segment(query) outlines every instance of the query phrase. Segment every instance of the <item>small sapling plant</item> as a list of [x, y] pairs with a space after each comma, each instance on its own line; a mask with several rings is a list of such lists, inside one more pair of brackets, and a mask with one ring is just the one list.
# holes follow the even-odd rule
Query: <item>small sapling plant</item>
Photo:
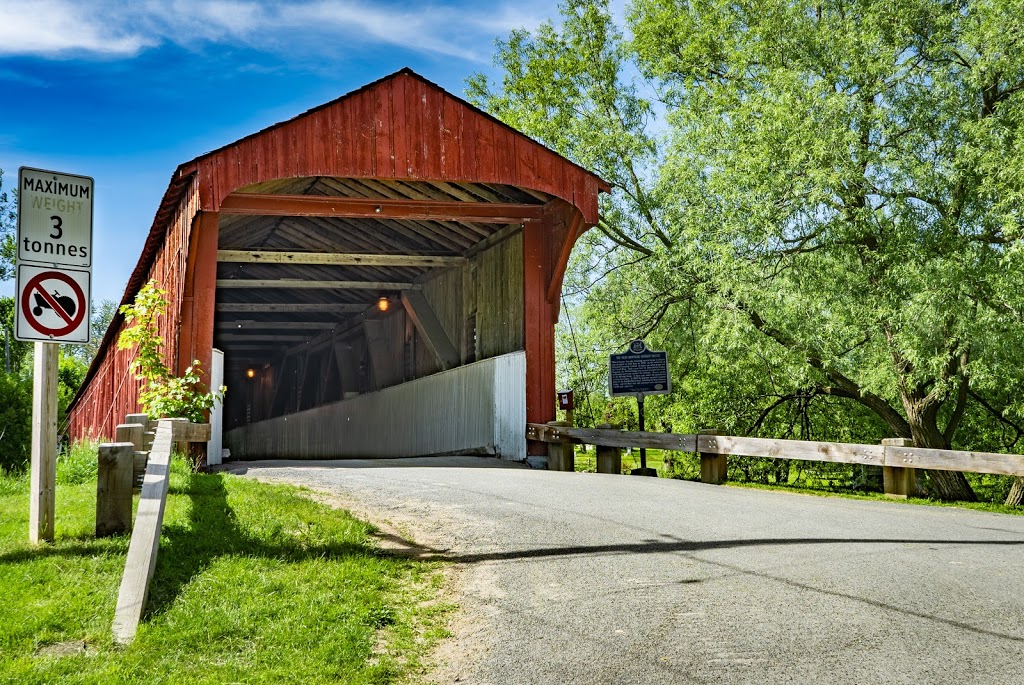
[[118, 349], [136, 348], [136, 355], [130, 365], [137, 379], [144, 382], [138, 401], [149, 418], [177, 417], [186, 418], [193, 422], [203, 422], [207, 411], [213, 408], [215, 403], [222, 400], [226, 387], [222, 386], [215, 391], [209, 391], [200, 380], [200, 361], [195, 359], [180, 377], [173, 374], [165, 362], [162, 349], [164, 341], [159, 332], [158, 321], [167, 309], [166, 291], [159, 288], [156, 280], [151, 280], [138, 291], [133, 303], [119, 308], [128, 325], [118, 338]]

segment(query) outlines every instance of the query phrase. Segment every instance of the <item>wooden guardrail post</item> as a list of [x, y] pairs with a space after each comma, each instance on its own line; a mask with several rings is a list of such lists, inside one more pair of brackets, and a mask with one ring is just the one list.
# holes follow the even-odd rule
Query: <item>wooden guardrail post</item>
[[132, 474], [135, 450], [132, 442], [120, 441], [115, 443], [100, 444], [98, 450], [98, 467], [96, 513], [96, 536], [100, 537], [132, 531]]
[[[567, 441], [565, 442], [556, 442], [548, 443], [548, 470], [555, 471], [575, 471], [574, 458], [574, 449], [572, 443]], [[546, 424], [553, 427], [569, 427], [570, 423], [563, 421], [555, 421]]]
[[[886, 497], [904, 498], [916, 496], [916, 468], [883, 465], [883, 490]], [[881, 440], [881, 444], [886, 447], [913, 447], [913, 440], [906, 438], [889, 438]]]
[[[596, 451], [597, 473], [621, 474], [622, 468], [622, 449], [619, 447], [608, 446], [597, 444]], [[611, 424], [601, 424], [596, 427], [597, 429], [614, 430], [619, 427]]]
[[134, 443], [133, 486], [134, 490], [140, 490], [145, 472], [148, 454], [152, 441], [147, 435], [149, 420], [146, 414], [129, 414], [126, 418], [126, 423], [116, 426], [116, 442], [130, 442]]
[[129, 442], [133, 444], [134, 451], [142, 451], [143, 447], [145, 428], [144, 424], [136, 423], [124, 423], [117, 426], [115, 432], [115, 438], [118, 443]]
[[155, 431], [157, 426], [157, 422], [150, 419], [147, 414], [129, 414], [126, 416], [125, 423], [130, 424], [136, 423], [141, 424], [144, 428], [143, 442], [141, 446], [141, 451], [150, 451], [155, 437]]
[[[701, 482], [711, 484], [721, 484], [726, 482], [728, 478], [728, 463], [727, 454], [710, 451], [699, 451], [700, 463]], [[712, 450], [717, 447], [717, 441], [715, 437], [722, 434], [718, 429], [703, 429], [698, 434], [698, 451], [702, 448]]]

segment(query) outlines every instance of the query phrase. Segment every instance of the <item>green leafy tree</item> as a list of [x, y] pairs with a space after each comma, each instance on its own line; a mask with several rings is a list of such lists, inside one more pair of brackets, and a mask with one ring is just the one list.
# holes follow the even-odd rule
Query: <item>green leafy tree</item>
[[104, 336], [118, 309], [117, 303], [109, 299], [103, 299], [98, 307], [93, 303], [90, 322], [90, 341], [86, 343], [66, 346], [67, 351], [74, 356], [88, 367], [97, 354]]
[[[912, 438], [917, 446], [1007, 449], [1019, 443], [1024, 421], [1024, 292], [1021, 288], [1024, 175], [1024, 6], [1018, 1], [803, 2], [799, 1], [637, 0], [627, 9], [627, 41], [602, 0], [570, 0], [562, 6], [561, 25], [544, 24], [534, 33], [518, 31], [499, 44], [500, 83], [476, 75], [469, 81], [469, 97], [495, 114], [603, 175], [615, 188], [603, 208], [604, 224], [587, 236], [567, 278], [570, 303], [592, 336], [618, 347], [633, 335], [647, 336], [673, 354], [677, 384], [673, 407], [682, 423], [710, 423], [733, 430], [810, 437], [876, 439], [887, 435]], [[967, 480], [956, 472], [930, 472], [929, 490], [945, 499], [975, 499]]]
[[139, 400], [144, 410], [151, 418], [172, 417], [182, 417], [194, 422], [205, 421], [206, 413], [221, 399], [226, 388], [222, 387], [216, 392], [208, 392], [200, 380], [200, 363], [197, 359], [186, 370], [182, 377], [175, 376], [165, 364], [162, 350], [163, 340], [160, 335], [158, 323], [167, 308], [166, 291], [160, 289], [155, 281], [151, 280], [141, 288], [132, 304], [122, 306], [120, 310], [128, 325], [121, 333], [117, 343], [120, 350], [135, 348], [136, 355], [131, 364], [137, 379], [144, 381]]
[[76, 356], [69, 353], [68, 346], [62, 346], [58, 363], [58, 424], [64, 426], [67, 415], [67, 410], [83, 381], [89, 365]]
[[0, 374], [0, 471], [15, 473], [23, 471], [29, 460], [31, 441], [31, 417], [32, 385], [31, 378], [13, 374]]
[[0, 168], [0, 280], [11, 280], [14, 276], [14, 266], [17, 252], [16, 247], [17, 211], [16, 194], [4, 188], [4, 172]]
[[4, 339], [0, 343], [0, 370], [8, 371], [8, 358], [9, 362], [9, 372], [13, 374], [20, 374], [24, 371], [31, 372], [30, 355], [32, 347], [31, 343], [14, 340], [15, 308], [14, 297], [0, 297], [0, 325]]

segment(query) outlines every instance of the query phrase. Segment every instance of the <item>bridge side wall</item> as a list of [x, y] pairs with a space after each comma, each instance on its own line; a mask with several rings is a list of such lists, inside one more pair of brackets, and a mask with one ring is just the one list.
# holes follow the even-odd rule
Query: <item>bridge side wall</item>
[[[140, 385], [130, 367], [135, 350], [118, 350], [116, 341], [126, 326], [124, 319], [119, 313], [111, 324], [117, 328], [110, 344], [101, 346], [92, 367], [93, 371], [75, 402], [68, 418], [67, 434], [73, 439], [92, 438], [114, 439], [117, 424], [122, 423], [126, 415], [140, 411], [138, 404]], [[160, 322], [165, 358], [172, 367], [176, 364], [178, 353], [180, 315], [185, 288], [185, 277], [190, 238], [199, 206], [198, 184], [193, 181], [184, 194], [168, 224], [166, 235], [159, 246], [142, 283], [154, 278], [167, 293], [168, 307]], [[134, 300], [135, 292], [125, 294], [125, 302]]]
[[225, 434], [224, 441], [233, 459], [294, 458], [310, 459], [403, 457], [458, 453], [491, 455], [518, 460], [525, 459], [526, 387], [526, 355], [521, 351], [481, 361], [343, 401], [234, 429]]

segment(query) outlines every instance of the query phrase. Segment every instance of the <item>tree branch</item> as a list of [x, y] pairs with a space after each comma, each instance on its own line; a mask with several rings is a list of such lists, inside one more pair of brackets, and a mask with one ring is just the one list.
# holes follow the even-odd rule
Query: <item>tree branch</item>
[[610, 239], [621, 246], [640, 252], [648, 257], [654, 255], [653, 251], [627, 235], [619, 229], [612, 226], [602, 219], [597, 224], [598, 229]]
[[912, 437], [909, 423], [885, 399], [860, 387], [857, 383], [826, 363], [819, 354], [809, 352], [796, 343], [790, 336], [766, 323], [759, 314], [744, 303], [737, 301], [736, 306], [748, 316], [755, 328], [788, 349], [804, 353], [808, 364], [823, 373], [836, 387], [822, 387], [823, 394], [844, 397], [854, 400], [876, 413], [882, 419], [901, 437]]
[[1003, 413], [994, 407], [986, 400], [972, 390], [969, 390], [969, 396], [977, 402], [990, 414], [999, 421], [1015, 431], [1015, 437], [1013, 441], [1005, 445], [1006, 448], [1011, 448], [1018, 442], [1024, 433], [1024, 427], [1006, 418]]
[[958, 390], [957, 403], [946, 427], [943, 433], [943, 436], [947, 444], [951, 444], [954, 435], [964, 415], [969, 391], [969, 381], [967, 375], [968, 352], [964, 351], [960, 356], [959, 367], [960, 384]]

